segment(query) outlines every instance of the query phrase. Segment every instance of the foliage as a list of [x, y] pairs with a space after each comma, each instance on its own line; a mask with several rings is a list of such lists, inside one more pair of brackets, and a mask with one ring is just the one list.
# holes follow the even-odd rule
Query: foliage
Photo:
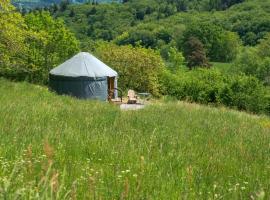
[[185, 67], [185, 59], [182, 52], [179, 52], [176, 48], [170, 47], [168, 53], [168, 60], [167, 58], [168, 62], [167, 65], [168, 69], [169, 69], [173, 72], [175, 72], [179, 70], [180, 69]]
[[48, 12], [37, 12], [28, 14], [23, 17], [20, 13], [16, 12], [14, 7], [9, 4], [9, 1], [1, 1], [0, 23], [2, 28], [0, 32], [0, 47], [1, 51], [0, 56], [0, 75], [9, 78], [17, 80], [27, 80], [33, 82], [42, 84], [47, 83], [49, 70], [73, 55], [74, 53], [78, 52], [78, 42], [74, 36], [64, 25], [63, 21], [53, 19]]
[[114, 69], [119, 73], [119, 87], [123, 89], [129, 89], [131, 88], [143, 92], [149, 92], [154, 95], [159, 95], [159, 77], [161, 73], [165, 68], [163, 61], [157, 52], [153, 50], [140, 47], [122, 46], [118, 46], [113, 44], [107, 43], [99, 43], [97, 48], [95, 52], [99, 58]]
[[[92, 39], [102, 39], [108, 41], [112, 40], [121, 33], [125, 31], [127, 27], [131, 27], [135, 20], [134, 14], [132, 9], [124, 5], [120, 4], [101, 4], [97, 5], [87, 4], [82, 5], [70, 5], [63, 11], [59, 10], [51, 13], [58, 17], [64, 18], [67, 25], [69, 27], [74, 31], [79, 39], [84, 40], [89, 37]], [[71, 11], [77, 14], [74, 16], [70, 16]]]
[[[0, 86], [0, 98], [0, 115], [5, 117], [0, 117], [0, 182], [8, 180], [12, 181], [7, 194], [13, 199], [17, 190], [24, 194], [39, 194], [38, 199], [48, 199], [51, 194], [46, 197], [43, 189], [49, 193], [52, 187], [59, 190], [52, 190], [52, 194], [62, 191], [58, 199], [63, 199], [67, 192], [67, 199], [177, 199], [183, 197], [190, 199], [209, 199], [225, 197], [229, 199], [249, 199], [251, 195], [255, 198], [262, 198], [269, 199], [270, 175], [268, 167], [270, 159], [268, 155], [270, 138], [269, 131], [270, 121], [268, 117], [250, 115], [223, 108], [219, 109], [180, 102], [166, 103], [149, 106], [142, 110], [134, 112], [123, 112], [117, 107], [104, 103], [92, 101], [82, 101], [67, 97], [54, 95], [45, 88], [25, 83], [13, 83], [0, 79]], [[17, 162], [23, 164], [17, 168], [20, 172], [11, 178], [11, 172]], [[48, 162], [53, 164], [48, 176], [44, 175], [48, 168]], [[29, 199], [29, 196], [20, 195], [17, 199]], [[4, 191], [0, 190], [0, 197]], [[57, 199], [54, 195], [52, 199]]]
[[16, 70], [25, 63], [22, 59], [26, 49], [24, 43], [26, 35], [26, 26], [23, 18], [20, 13], [16, 12], [14, 6], [10, 5], [9, 0], [1, 0], [0, 5], [0, 25], [1, 29], [0, 30], [0, 75], [5, 71], [11, 71]]
[[27, 43], [29, 46], [29, 50], [27, 55], [28, 65], [32, 67], [32, 71], [30, 75], [30, 81], [38, 83], [46, 83], [48, 79], [48, 72], [53, 68], [64, 61], [72, 56], [79, 51], [78, 42], [74, 36], [64, 25], [63, 21], [59, 20], [54, 20], [48, 12], [37, 12], [26, 15], [25, 20], [28, 27], [30, 31], [34, 33], [31, 37], [27, 38]]
[[[237, 21], [239, 12], [244, 15], [248, 15], [244, 8], [250, 6], [248, 2], [242, 3], [223, 12], [214, 11], [212, 12], [191, 12], [191, 10], [212, 10], [215, 6], [220, 7], [218, 10], [227, 8], [234, 4], [242, 2], [240, 1], [181, 1], [148, 0], [146, 1], [139, 0], [135, 1], [129, 1], [122, 4], [103, 4], [93, 5], [89, 4], [79, 5], [69, 5], [65, 11], [52, 11], [53, 15], [63, 18], [68, 25], [76, 34], [81, 41], [88, 40], [90, 38], [94, 40], [100, 39], [108, 41], [114, 40], [119, 45], [131, 45], [135, 46], [139, 44], [147, 48], [163, 50], [162, 56], [167, 59], [167, 55], [163, 52], [171, 47], [181, 50], [183, 44], [191, 36], [198, 37], [203, 43], [207, 50], [207, 54], [211, 61], [228, 62], [233, 60], [237, 54], [241, 43], [238, 36], [235, 32], [239, 34], [246, 44], [245, 39], [247, 32], [242, 33], [236, 22], [241, 23], [242, 19], [245, 23], [246, 18], [240, 16], [241, 21]], [[260, 33], [255, 42], [264, 35]], [[185, 27], [189, 34], [183, 34]], [[189, 11], [183, 14], [182, 9]], [[258, 13], [264, 13], [260, 9]], [[254, 33], [253, 29], [248, 31]], [[74, 12], [77, 15], [73, 16]]]
[[225, 75], [216, 70], [205, 70], [201, 69], [187, 72], [181, 71], [176, 74], [172, 74], [168, 72], [164, 73], [162, 81], [164, 87], [163, 90], [165, 95], [170, 95], [176, 97], [180, 100], [186, 100], [192, 102], [196, 102], [204, 104], [208, 104], [223, 105], [242, 110], [246, 110], [251, 112], [260, 113], [268, 113], [269, 103], [267, 96], [269, 93], [268, 91], [256, 78], [247, 76], [239, 75]]
[[191, 37], [195, 37], [201, 41], [207, 51], [207, 55], [211, 60], [212, 61], [218, 61], [225, 62], [232, 61], [236, 56], [238, 51], [239, 45], [239, 39], [234, 33], [223, 30], [221, 27], [211, 24], [207, 22], [203, 23], [199, 22], [188, 26], [184, 34], [183, 38], [183, 42], [187, 42], [190, 38]]
[[267, 46], [268, 41], [267, 41], [262, 40], [259, 46], [255, 48], [247, 48], [243, 49], [243, 50], [234, 63], [234, 67], [231, 70], [232, 72], [237, 73], [244, 73], [247, 75], [251, 75], [256, 77], [261, 80], [264, 84], [269, 85], [270, 85], [270, 55], [268, 55], [268, 49], [263, 50], [263, 48]]
[[270, 32], [267, 34], [266, 34], [264, 38], [260, 40], [258, 46], [257, 45], [258, 53], [258, 54], [261, 58], [270, 57]]
[[190, 36], [184, 45], [184, 53], [188, 63], [187, 62], [187, 66], [191, 69], [197, 67], [209, 67], [210, 65], [206, 56], [205, 50], [202, 43], [201, 42], [198, 38]]

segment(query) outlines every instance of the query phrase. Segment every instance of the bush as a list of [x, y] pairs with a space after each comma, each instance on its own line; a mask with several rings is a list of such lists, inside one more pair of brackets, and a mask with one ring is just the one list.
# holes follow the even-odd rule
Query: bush
[[101, 42], [97, 46], [95, 52], [99, 58], [118, 72], [119, 76], [119, 86], [123, 89], [132, 89], [143, 92], [149, 92], [154, 95], [158, 96], [160, 92], [159, 78], [161, 73], [165, 68], [163, 61], [158, 52], [151, 49], [146, 49], [141, 47], [123, 46], [118, 46], [114, 44]]
[[267, 99], [267, 90], [259, 80], [254, 77], [241, 75], [236, 75], [232, 76], [228, 75], [223, 75], [220, 71], [215, 70], [196, 69], [198, 70], [186, 71], [180, 71], [175, 74], [173, 74], [167, 71], [162, 75], [163, 94], [173, 96], [180, 100], [186, 100], [192, 102], [196, 102], [204, 104], [224, 105], [232, 108], [236, 108], [240, 110], [244, 110], [256, 113], [266, 113], [269, 105], [269, 101]]
[[[234, 68], [232, 68], [232, 72], [235, 73], [243, 73], [247, 75], [251, 75], [256, 77], [260, 80], [266, 85], [270, 85], [270, 57], [262, 57], [260, 48], [245, 48], [238, 57], [234, 63]], [[267, 50], [268, 49], [264, 50], [267, 51]]]

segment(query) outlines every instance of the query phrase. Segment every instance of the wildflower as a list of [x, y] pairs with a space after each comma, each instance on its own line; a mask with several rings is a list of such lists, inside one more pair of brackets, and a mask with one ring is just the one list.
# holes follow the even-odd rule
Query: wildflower
[[245, 190], [246, 188], [245, 187], [241, 187], [241, 190]]
[[265, 193], [262, 189], [261, 191], [257, 193], [258, 200], [259, 199], [264, 199], [265, 195]]
[[133, 177], [137, 178], [135, 177], [139, 176], [137, 174], [133, 174]]

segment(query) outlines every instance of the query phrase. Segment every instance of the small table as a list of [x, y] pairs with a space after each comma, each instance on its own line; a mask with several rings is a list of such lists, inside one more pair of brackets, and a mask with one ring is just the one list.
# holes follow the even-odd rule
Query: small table
[[143, 101], [151, 99], [150, 98], [151, 94], [146, 92], [141, 92], [143, 93], [137, 93], [138, 96], [143, 96]]

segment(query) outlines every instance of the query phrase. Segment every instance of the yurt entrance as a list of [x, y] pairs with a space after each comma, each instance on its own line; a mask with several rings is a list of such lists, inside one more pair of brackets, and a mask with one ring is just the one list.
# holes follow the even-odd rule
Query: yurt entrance
[[114, 77], [109, 77], [107, 78], [108, 86], [108, 95], [109, 93], [108, 98], [108, 100], [111, 100], [116, 98], [115, 91], [115, 84], [116, 78]]

